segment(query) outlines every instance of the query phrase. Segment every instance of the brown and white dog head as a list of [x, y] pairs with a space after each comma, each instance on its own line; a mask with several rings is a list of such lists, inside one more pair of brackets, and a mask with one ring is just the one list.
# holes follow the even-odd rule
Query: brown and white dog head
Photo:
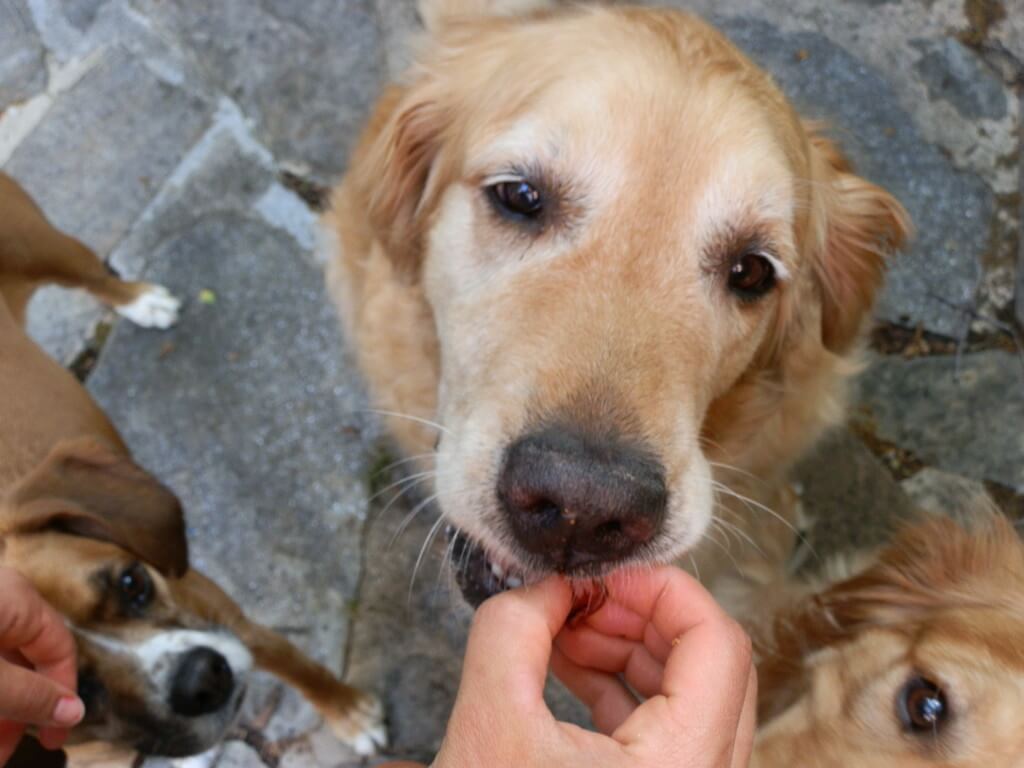
[[219, 742], [237, 714], [252, 661], [249, 651], [229, 630], [216, 624], [213, 611], [204, 609], [210, 598], [189, 568], [182, 510], [176, 496], [128, 458], [96, 440], [87, 438], [60, 443], [45, 461], [0, 501], [0, 564], [19, 570], [66, 619], [78, 643], [78, 691], [86, 706], [85, 720], [72, 733], [77, 742], [100, 740], [131, 747], [147, 754], [179, 756], [201, 752]]
[[904, 530], [869, 569], [810, 598], [776, 618], [772, 643], [759, 649], [759, 719], [762, 724], [751, 765], [757, 768], [798, 765], [811, 767], [886, 768], [890, 766], [964, 768], [1024, 765], [1024, 545], [1011, 524], [997, 513], [978, 513], [967, 527], [944, 518], [919, 523]]
[[[554, 571], [589, 577], [626, 562], [675, 560], [702, 540], [713, 514], [715, 461], [766, 474], [781, 472], [836, 414], [839, 384], [881, 279], [885, 251], [903, 242], [907, 214], [888, 193], [853, 174], [832, 144], [799, 119], [774, 83], [717, 32], [692, 16], [673, 11], [576, 6], [557, 10], [540, 1], [441, 0], [423, 4], [431, 38], [408, 84], [385, 95], [345, 182], [368, 202], [367, 223], [397, 272], [420, 286], [433, 315], [440, 360], [436, 417], [444, 430], [437, 449], [436, 488], [440, 505], [462, 541], [478, 544], [493, 572], [517, 579]], [[476, 577], [462, 586], [471, 600], [485, 597], [499, 586]]]

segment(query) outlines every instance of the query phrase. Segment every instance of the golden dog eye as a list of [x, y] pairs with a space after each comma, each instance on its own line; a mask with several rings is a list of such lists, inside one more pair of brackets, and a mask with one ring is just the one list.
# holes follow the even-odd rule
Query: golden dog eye
[[136, 611], [143, 609], [151, 602], [153, 594], [153, 584], [145, 568], [140, 563], [133, 563], [123, 570], [118, 576], [117, 585], [122, 602], [126, 608]]
[[492, 203], [497, 211], [508, 218], [519, 220], [533, 220], [539, 217], [543, 210], [543, 199], [541, 193], [535, 186], [524, 180], [501, 181], [486, 188]]
[[905, 684], [899, 695], [896, 709], [905, 728], [909, 731], [935, 733], [949, 717], [950, 712], [946, 697], [941, 688], [932, 681], [922, 677], [914, 677]]
[[767, 257], [755, 252], [747, 252], [733, 262], [729, 273], [728, 284], [730, 289], [742, 299], [747, 300], [754, 300], [765, 294], [774, 287], [776, 280], [775, 269]]

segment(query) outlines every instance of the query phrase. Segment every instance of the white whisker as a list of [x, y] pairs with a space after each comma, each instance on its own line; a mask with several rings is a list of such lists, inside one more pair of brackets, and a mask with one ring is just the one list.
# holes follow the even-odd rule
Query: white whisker
[[450, 434], [450, 430], [438, 423], [425, 418], [392, 411], [377, 409], [364, 409], [365, 412], [389, 417], [406, 419], [435, 429], [445, 434]]

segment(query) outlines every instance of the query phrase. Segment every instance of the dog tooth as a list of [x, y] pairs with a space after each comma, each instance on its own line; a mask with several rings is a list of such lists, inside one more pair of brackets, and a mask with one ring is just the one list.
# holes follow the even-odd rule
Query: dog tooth
[[505, 581], [506, 585], [511, 588], [517, 588], [523, 586], [523, 581], [521, 577], [515, 576], [508, 576]]
[[503, 578], [504, 574], [504, 570], [499, 564], [495, 563], [491, 563], [491, 571], [495, 577], [499, 579]]

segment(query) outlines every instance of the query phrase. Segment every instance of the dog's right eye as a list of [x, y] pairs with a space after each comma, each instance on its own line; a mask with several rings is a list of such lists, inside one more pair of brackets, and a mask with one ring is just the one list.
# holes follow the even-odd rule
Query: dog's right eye
[[950, 709], [945, 694], [937, 684], [921, 676], [915, 676], [905, 684], [898, 695], [897, 712], [906, 730], [917, 733], [936, 733], [950, 716]]
[[515, 180], [503, 180], [486, 187], [486, 192], [492, 204], [499, 214], [511, 219], [531, 221], [537, 219], [544, 210], [544, 202], [542, 194], [534, 185], [523, 179]]
[[154, 591], [152, 581], [144, 566], [139, 563], [133, 563], [120, 572], [117, 578], [117, 587], [122, 606], [126, 613], [137, 614], [146, 608], [152, 600]]

